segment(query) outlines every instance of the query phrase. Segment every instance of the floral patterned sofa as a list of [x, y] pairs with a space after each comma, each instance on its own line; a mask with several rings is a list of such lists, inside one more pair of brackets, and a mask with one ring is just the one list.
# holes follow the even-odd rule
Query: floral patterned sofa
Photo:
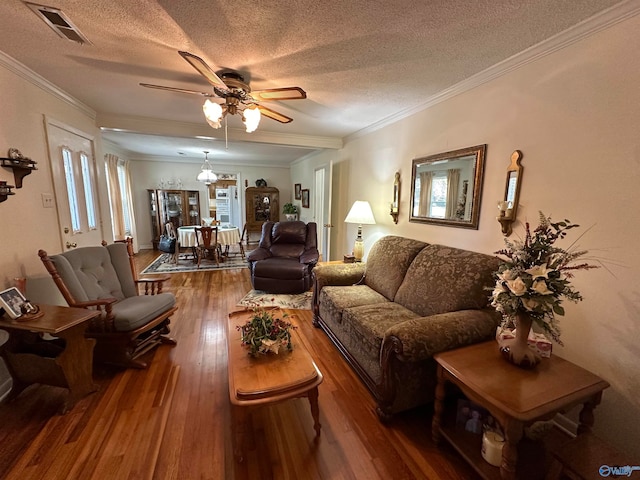
[[385, 236], [373, 245], [365, 264], [320, 264], [314, 268], [314, 325], [324, 330], [372, 393], [378, 405], [377, 412], [381, 420], [389, 420], [394, 413], [433, 401], [436, 381], [436, 364], [432, 357], [436, 353], [487, 340], [494, 336], [500, 317], [488, 304], [489, 292], [484, 288], [493, 286], [493, 272], [497, 269], [499, 260], [493, 256], [396, 236]]

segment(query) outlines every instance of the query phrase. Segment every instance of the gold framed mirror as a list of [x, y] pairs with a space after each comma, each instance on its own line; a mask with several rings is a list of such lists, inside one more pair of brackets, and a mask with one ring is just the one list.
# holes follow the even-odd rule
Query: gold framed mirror
[[486, 144], [451, 151], [414, 159], [412, 165], [410, 222], [425, 223], [462, 228], [478, 229], [484, 167], [486, 151]]

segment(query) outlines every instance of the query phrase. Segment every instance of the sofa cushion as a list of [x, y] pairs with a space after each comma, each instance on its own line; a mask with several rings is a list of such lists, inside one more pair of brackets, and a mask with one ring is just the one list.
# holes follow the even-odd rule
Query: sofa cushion
[[398, 303], [422, 316], [426, 316], [468, 309], [482, 309], [488, 304], [488, 293], [485, 288], [494, 285], [493, 273], [498, 267], [499, 260], [495, 257], [483, 254], [440, 245], [429, 245], [419, 253], [407, 271], [405, 278], [394, 299]]
[[394, 302], [387, 302], [382, 304], [366, 305], [344, 309], [342, 320], [344, 331], [348, 333], [351, 344], [349, 352], [376, 382], [380, 382], [380, 363], [379, 359], [382, 342], [386, 331], [390, 328], [409, 319], [418, 318], [416, 314]]
[[376, 242], [372, 247], [367, 258], [365, 274], [365, 282], [369, 287], [383, 295], [388, 299], [393, 301], [397, 291], [402, 283], [408, 268], [418, 253], [429, 244], [416, 240], [395, 236], [385, 236]]
[[342, 322], [343, 311], [348, 308], [364, 305], [379, 304], [389, 301], [382, 295], [365, 285], [353, 285], [349, 286], [327, 286], [322, 289], [320, 293], [320, 316], [324, 319], [332, 319], [338, 324]]

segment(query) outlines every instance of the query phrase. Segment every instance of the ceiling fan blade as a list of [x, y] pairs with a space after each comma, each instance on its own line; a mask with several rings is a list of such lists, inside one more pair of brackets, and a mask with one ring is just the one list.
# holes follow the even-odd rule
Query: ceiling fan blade
[[143, 83], [138, 84], [144, 87], [175, 92], [180, 93], [193, 94], [205, 97], [215, 97], [214, 93], [209, 93], [191, 90], [179, 88], [165, 86]]
[[206, 78], [209, 83], [215, 87], [220, 88], [227, 90], [228, 88], [226, 85], [203, 60], [199, 57], [188, 52], [184, 51], [179, 51], [179, 54], [192, 66], [203, 76]]
[[257, 107], [260, 111], [262, 115], [282, 123], [289, 123], [293, 121], [293, 119], [280, 113], [273, 110], [267, 108], [261, 105], [257, 105]]
[[253, 98], [260, 101], [283, 100], [288, 100], [303, 99], [307, 98], [306, 92], [301, 87], [288, 87], [286, 88], [280, 88], [268, 89], [252, 91], [250, 94]]

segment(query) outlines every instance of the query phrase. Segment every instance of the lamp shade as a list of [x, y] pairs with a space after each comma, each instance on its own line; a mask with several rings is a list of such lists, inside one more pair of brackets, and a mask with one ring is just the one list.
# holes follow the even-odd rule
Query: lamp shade
[[366, 224], [375, 224], [376, 222], [371, 208], [369, 202], [365, 201], [355, 201], [348, 214], [345, 219], [345, 223]]

